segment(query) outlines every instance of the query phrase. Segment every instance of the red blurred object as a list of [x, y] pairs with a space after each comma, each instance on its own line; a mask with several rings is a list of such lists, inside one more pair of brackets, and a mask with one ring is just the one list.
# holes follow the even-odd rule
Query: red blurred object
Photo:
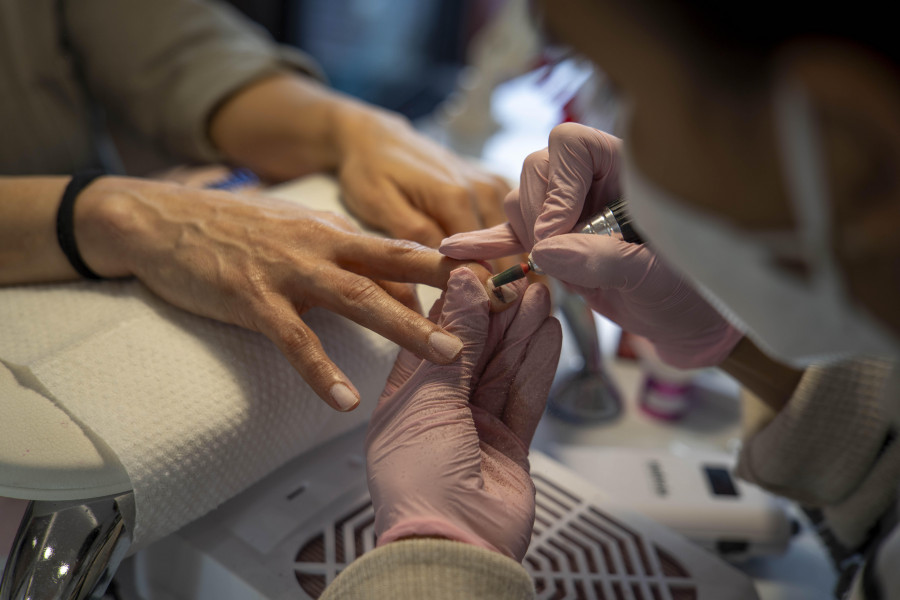
[[637, 360], [638, 357], [631, 342], [636, 336], [626, 331], [622, 330], [620, 336], [616, 353], [617, 358], [625, 360]]

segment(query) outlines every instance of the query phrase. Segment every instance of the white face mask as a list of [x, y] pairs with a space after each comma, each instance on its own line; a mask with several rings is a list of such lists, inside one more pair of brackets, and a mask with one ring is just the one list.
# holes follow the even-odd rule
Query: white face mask
[[[900, 345], [885, 329], [848, 302], [830, 244], [830, 214], [826, 200], [825, 180], [812, 114], [804, 96], [797, 88], [783, 88], [776, 95], [776, 112], [785, 172], [799, 230], [764, 234], [742, 231], [723, 221], [691, 209], [643, 177], [625, 151], [623, 171], [623, 188], [636, 226], [666, 261], [694, 280], [702, 294], [729, 320], [774, 357], [796, 367], [858, 354], [900, 355]], [[806, 280], [788, 272], [775, 261], [783, 248], [795, 248], [810, 267]]]

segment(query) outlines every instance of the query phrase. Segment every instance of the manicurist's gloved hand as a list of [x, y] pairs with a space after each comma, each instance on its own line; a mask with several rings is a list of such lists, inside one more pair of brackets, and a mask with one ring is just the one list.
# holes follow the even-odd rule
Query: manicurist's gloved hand
[[400, 539], [419, 536], [441, 537], [481, 546], [521, 561], [530, 541], [534, 517], [534, 487], [529, 474], [528, 447], [543, 410], [556, 367], [561, 344], [561, 327], [550, 315], [549, 293], [544, 286], [515, 284], [520, 297], [507, 312], [489, 313], [489, 300], [481, 282], [472, 271], [464, 268], [453, 271], [445, 294], [431, 311], [442, 327], [460, 338], [464, 345], [459, 359], [450, 365], [438, 365], [420, 360], [407, 351], [401, 351], [370, 423], [367, 439], [368, 482], [376, 513], [375, 527], [379, 546]]
[[646, 245], [630, 244], [609, 236], [571, 233], [579, 223], [595, 213], [620, 194], [618, 178], [621, 140], [591, 128], [575, 124], [564, 124], [552, 130], [548, 149], [531, 154], [524, 164], [519, 189], [508, 196], [505, 205], [508, 223], [481, 231], [454, 235], [443, 242], [440, 249], [445, 255], [459, 259], [489, 259], [530, 251], [533, 260], [545, 273], [563, 282], [586, 299], [592, 308], [631, 332], [651, 339], [663, 360], [677, 367], [690, 368], [718, 365], [728, 356], [743, 334], [734, 328], [679, 274], [670, 268]]

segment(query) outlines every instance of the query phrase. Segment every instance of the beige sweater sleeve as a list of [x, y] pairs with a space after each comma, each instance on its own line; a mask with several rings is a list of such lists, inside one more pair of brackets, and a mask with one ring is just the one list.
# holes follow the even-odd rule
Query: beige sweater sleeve
[[227, 5], [210, 0], [83, 0], [69, 5], [65, 18], [73, 47], [84, 67], [89, 86], [97, 99], [144, 135], [160, 144], [169, 154], [186, 159], [212, 161], [221, 159], [207, 137], [207, 122], [215, 109], [232, 94], [253, 81], [278, 72], [294, 68], [319, 77], [314, 64], [301, 53], [273, 43], [266, 33]]
[[369, 552], [355, 561], [340, 574], [325, 591], [319, 600], [333, 600], [351, 598], [355, 600], [395, 600], [399, 598], [426, 598], [430, 600], [456, 600], [462, 598], [469, 600], [533, 600], [535, 594], [531, 578], [522, 565], [498, 553], [455, 541], [432, 539], [419, 539], [394, 542]]
[[895, 395], [899, 392], [891, 387], [891, 362], [874, 359], [860, 359], [822, 367], [808, 368], [790, 401], [777, 414], [765, 409], [760, 401], [748, 393], [744, 393], [745, 439], [736, 470], [737, 475], [774, 493], [823, 510], [832, 530], [845, 545], [853, 547], [863, 541], [869, 529], [895, 500], [900, 479], [900, 444], [892, 440], [892, 423], [883, 410], [886, 395]]

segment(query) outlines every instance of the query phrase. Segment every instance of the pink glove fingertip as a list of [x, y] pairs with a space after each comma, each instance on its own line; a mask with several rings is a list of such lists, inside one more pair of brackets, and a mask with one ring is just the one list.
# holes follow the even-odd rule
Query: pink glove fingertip
[[444, 239], [440, 244], [439, 252], [451, 258], [462, 260], [488, 260], [523, 253], [523, 248], [508, 224], [501, 224], [488, 229], [459, 233]]

